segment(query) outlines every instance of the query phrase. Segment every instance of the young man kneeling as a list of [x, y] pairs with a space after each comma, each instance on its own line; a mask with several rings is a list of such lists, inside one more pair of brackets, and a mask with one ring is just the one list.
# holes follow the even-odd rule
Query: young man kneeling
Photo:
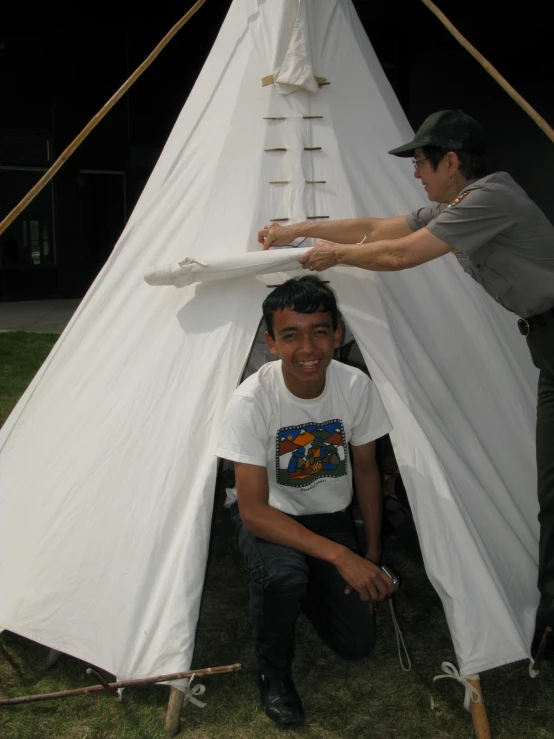
[[[216, 454], [235, 462], [236, 499], [231, 508], [239, 546], [250, 574], [250, 609], [262, 700], [267, 716], [281, 726], [300, 724], [305, 716], [291, 677], [296, 619], [302, 609], [325, 642], [347, 660], [368, 656], [375, 643], [375, 626], [372, 603], [393, 593], [392, 580], [379, 568], [380, 552], [381, 498], [380, 477], [375, 458], [374, 441], [392, 428], [378, 393], [369, 378], [360, 371], [332, 360], [335, 349], [340, 345], [340, 328], [335, 294], [315, 276], [291, 280], [276, 288], [262, 304], [270, 351], [281, 359], [267, 364], [240, 385], [228, 403]], [[367, 541], [365, 557], [359, 549], [349, 508], [353, 493], [349, 446], [351, 451], [354, 478]]]

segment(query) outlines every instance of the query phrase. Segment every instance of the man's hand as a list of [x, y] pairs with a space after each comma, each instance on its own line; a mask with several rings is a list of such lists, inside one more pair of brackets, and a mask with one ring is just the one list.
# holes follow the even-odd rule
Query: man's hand
[[367, 559], [360, 556], [345, 547], [340, 556], [334, 563], [337, 569], [350, 588], [357, 591], [363, 601], [381, 601], [394, 592], [392, 580], [375, 564]]
[[299, 261], [303, 268], [315, 271], [323, 271], [340, 263], [346, 247], [344, 245], [333, 243], [326, 241], [318, 240], [313, 249], [303, 254], [299, 257]]
[[293, 225], [281, 226], [272, 223], [264, 226], [258, 233], [258, 242], [263, 245], [264, 250], [268, 249], [272, 246], [276, 246], [290, 243], [299, 236], [296, 232], [296, 224]]

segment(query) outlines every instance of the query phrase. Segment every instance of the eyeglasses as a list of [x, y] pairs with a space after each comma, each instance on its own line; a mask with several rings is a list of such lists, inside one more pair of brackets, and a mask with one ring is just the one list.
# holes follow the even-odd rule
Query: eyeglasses
[[418, 170], [421, 166], [422, 163], [430, 160], [427, 158], [422, 158], [418, 159], [412, 159], [412, 163], [414, 167], [414, 170]]

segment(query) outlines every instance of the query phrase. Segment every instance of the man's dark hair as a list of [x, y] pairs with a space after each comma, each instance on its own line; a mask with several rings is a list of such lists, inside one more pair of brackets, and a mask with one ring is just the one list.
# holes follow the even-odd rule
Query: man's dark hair
[[337, 328], [339, 315], [336, 298], [332, 290], [316, 276], [310, 275], [291, 279], [275, 288], [265, 299], [262, 306], [263, 316], [269, 336], [274, 339], [273, 322], [273, 313], [277, 311], [290, 310], [298, 313], [307, 314], [319, 312], [327, 312], [331, 314], [334, 329]]
[[462, 174], [468, 179], [473, 179], [483, 177], [491, 173], [485, 155], [433, 146], [426, 146], [422, 148], [425, 158], [428, 159], [433, 170], [435, 172], [439, 164], [449, 151], [453, 151], [458, 157]]

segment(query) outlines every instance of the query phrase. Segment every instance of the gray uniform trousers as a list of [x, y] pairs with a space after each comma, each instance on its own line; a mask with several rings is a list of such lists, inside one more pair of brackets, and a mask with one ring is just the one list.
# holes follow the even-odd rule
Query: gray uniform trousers
[[554, 311], [544, 315], [544, 323], [540, 325], [532, 324], [527, 340], [535, 366], [540, 370], [538, 391], [536, 441], [540, 533], [538, 586], [541, 598], [537, 614], [537, 631], [541, 632], [549, 625], [554, 627]]

